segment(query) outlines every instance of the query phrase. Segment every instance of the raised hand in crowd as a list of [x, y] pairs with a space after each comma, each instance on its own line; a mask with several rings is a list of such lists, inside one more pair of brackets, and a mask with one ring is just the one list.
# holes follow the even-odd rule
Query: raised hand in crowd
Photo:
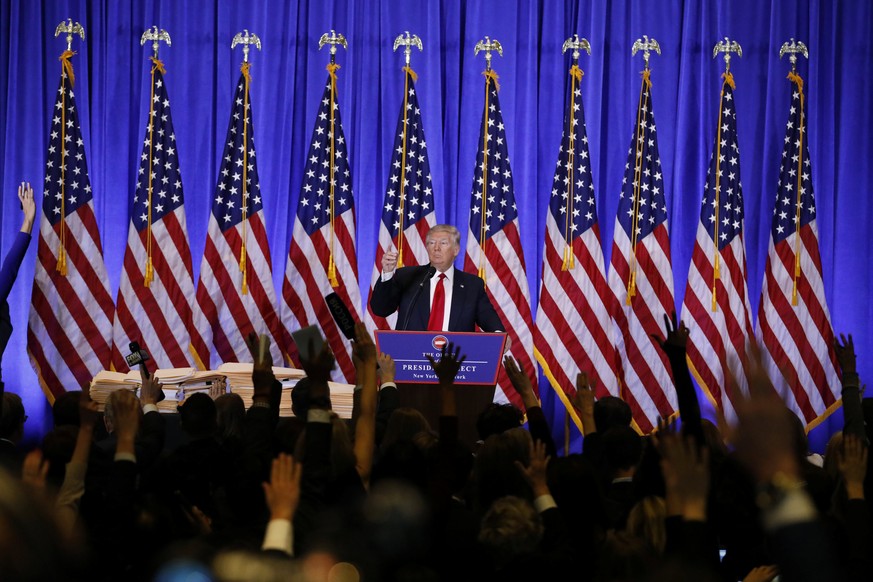
[[460, 356], [460, 346], [456, 347], [451, 341], [441, 348], [440, 360], [436, 360], [430, 355], [426, 356], [439, 380], [439, 384], [441, 392], [441, 416], [457, 416], [457, 403], [454, 388], [454, 380], [461, 366], [466, 359], [466, 355]]
[[837, 454], [837, 464], [848, 499], [864, 499], [864, 482], [867, 470], [868, 450], [863, 441], [855, 435], [848, 434], [843, 437], [842, 445]]
[[253, 402], [270, 402], [273, 389], [276, 379], [272, 368], [273, 364], [269, 336], [263, 335], [259, 336], [251, 331], [246, 338], [246, 342], [249, 348], [253, 363], [252, 378], [254, 390], [253, 395]]
[[848, 374], [856, 374], [856, 356], [852, 334], [848, 334], [848, 339], [844, 334], [840, 334], [839, 340], [835, 336], [834, 343], [835, 353], [841, 370], [844, 377]]
[[503, 361], [504, 368], [515, 391], [519, 394], [526, 409], [540, 406], [529, 377], [518, 365], [514, 358], [510, 354], [505, 354]]
[[141, 369], [141, 387], [139, 396], [141, 405], [144, 407], [148, 405], [155, 405], [164, 398], [163, 386], [158, 379]]
[[380, 383], [383, 384], [395, 381], [396, 373], [396, 363], [390, 355], [385, 353], [379, 353], [377, 356], [377, 362], [380, 375]]
[[547, 453], [547, 449], [546, 444], [541, 441], [531, 439], [530, 444], [530, 460], [528, 466], [515, 459], [514, 463], [531, 487], [534, 498], [550, 494], [547, 478], [547, 468], [551, 458]]
[[314, 344], [310, 339], [309, 350], [310, 358], [301, 358], [301, 364], [307, 376], [311, 380], [310, 393], [310, 408], [331, 409], [329, 386], [330, 375], [335, 366], [335, 359], [328, 343], [324, 343], [319, 351], [315, 351]]
[[116, 454], [122, 453], [126, 454], [135, 455], [134, 442], [141, 420], [140, 402], [132, 392], [125, 390], [120, 392], [114, 403], [114, 431], [117, 436]]
[[656, 445], [661, 456], [661, 467], [666, 489], [667, 515], [680, 515], [687, 521], [706, 521], [706, 508], [710, 482], [709, 463], [709, 453], [708, 448], [698, 445], [691, 436], [676, 434], [672, 424], [665, 428], [659, 420], [660, 429], [657, 434]]
[[36, 205], [32, 188], [29, 182], [22, 182], [18, 188], [18, 196], [24, 215], [22, 225], [20, 231], [30, 234], [35, 220], [36, 209]]
[[675, 310], [671, 316], [663, 315], [666, 333], [665, 339], [661, 339], [655, 335], [652, 336], [668, 356], [681, 353], [683, 357], [686, 350], [689, 333], [689, 328], [685, 325], [684, 321], [677, 321], [677, 316]]
[[583, 437], [597, 432], [597, 428], [594, 416], [594, 409], [595, 399], [594, 384], [589, 378], [588, 374], [584, 371], [580, 371], [576, 377], [575, 386], [576, 390], [572, 400], [574, 407], [578, 410], [583, 427]]
[[296, 511], [300, 501], [300, 484], [303, 466], [290, 455], [281, 452], [272, 462], [270, 481], [262, 483], [271, 520], [281, 519], [291, 521]]
[[743, 582], [772, 582], [779, 573], [778, 567], [774, 565], [768, 565], [764, 566], [761, 566], [754, 568], [747, 574], [743, 580]]
[[861, 400], [863, 392], [856, 366], [856, 357], [853, 339], [851, 333], [847, 337], [840, 333], [840, 339], [834, 338], [834, 349], [841, 372], [841, 393], [843, 405], [844, 419], [843, 434], [852, 434], [862, 439], [862, 442], [867, 443], [867, 437]]
[[21, 478], [23, 483], [28, 486], [35, 492], [41, 495], [45, 493], [46, 487], [46, 479], [49, 469], [49, 460], [44, 458], [41, 450], [37, 448], [30, 451], [25, 457], [23, 462]]

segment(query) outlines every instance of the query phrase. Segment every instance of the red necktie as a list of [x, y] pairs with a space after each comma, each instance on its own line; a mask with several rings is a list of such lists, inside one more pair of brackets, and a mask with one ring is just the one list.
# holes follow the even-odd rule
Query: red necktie
[[446, 277], [445, 273], [440, 273], [439, 278], [434, 293], [427, 329], [433, 331], [438, 331], [442, 330], [445, 307], [445, 296], [444, 281]]

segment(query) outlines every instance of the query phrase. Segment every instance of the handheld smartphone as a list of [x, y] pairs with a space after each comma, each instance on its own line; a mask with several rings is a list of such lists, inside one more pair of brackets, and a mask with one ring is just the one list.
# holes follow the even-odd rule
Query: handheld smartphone
[[[290, 333], [296, 345], [301, 358], [305, 360], [310, 360], [317, 355], [321, 351], [324, 344], [324, 339], [321, 334], [319, 326], [311, 325]], [[311, 346], [312, 352], [309, 351]]]

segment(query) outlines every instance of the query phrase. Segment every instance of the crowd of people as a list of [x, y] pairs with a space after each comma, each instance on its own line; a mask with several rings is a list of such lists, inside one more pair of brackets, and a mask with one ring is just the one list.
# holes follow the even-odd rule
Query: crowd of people
[[[101, 413], [86, 391], [68, 391], [53, 404], [53, 426], [37, 449], [24, 451], [21, 442], [27, 417], [21, 398], [0, 384], [0, 576], [1, 580], [320, 581], [561, 580], [620, 582], [681, 580], [779, 582], [873, 579], [868, 464], [873, 408], [863, 399], [851, 335], [834, 343], [841, 374], [845, 429], [833, 436], [824, 457], [809, 455], [803, 423], [783, 405], [762, 369], [759, 354], [749, 354], [749, 394], [736, 404], [736, 423], [703, 420], [685, 357], [689, 330], [672, 316], [660, 342], [672, 369], [682, 427], [665, 418], [654, 434], [643, 436], [634, 430], [629, 406], [618, 397], [596, 398], [584, 371], [578, 375], [572, 404], [583, 421], [583, 453], [559, 455], [549, 425], [527, 376], [509, 355], [502, 364], [525, 408], [493, 403], [479, 414], [476, 426], [480, 439], [473, 447], [459, 439], [455, 377], [466, 356], [450, 343], [430, 363], [439, 380], [440, 418], [434, 428], [418, 410], [401, 407], [391, 356], [378, 353], [366, 326], [356, 324], [353, 352], [356, 374], [352, 419], [343, 420], [332, 411], [328, 382], [336, 361], [327, 346], [302, 363], [306, 376], [292, 388], [292, 417], [279, 418], [282, 385], [274, 378], [270, 349], [259, 349], [259, 337], [250, 336], [254, 393], [247, 411], [239, 395], [218, 390], [190, 395], [177, 408], [183, 439], [168, 438], [167, 419], [157, 411], [163, 387], [145, 372], [138, 393], [122, 388], [110, 394]], [[24, 214], [22, 229], [0, 272], [0, 356], [11, 330], [6, 298], [30, 238], [36, 208], [30, 186], [23, 183], [18, 192]], [[452, 232], [441, 232], [450, 249]]]
[[184, 439], [170, 447], [165, 418], [156, 409], [163, 388], [145, 375], [138, 395], [124, 388], [111, 394], [102, 414], [86, 392], [70, 391], [53, 404], [54, 427], [38, 448], [25, 453], [18, 447], [27, 415], [17, 394], [4, 392], [0, 419], [0, 578], [7, 580], [588, 580], [592, 581], [681, 580], [871, 580], [870, 518], [866, 503], [868, 434], [851, 337], [837, 342], [846, 426], [833, 440], [820, 466], [809, 460], [802, 424], [781, 402], [752, 356], [749, 398], [739, 404], [734, 426], [702, 420], [685, 357], [688, 328], [665, 317], [666, 333], [661, 345], [673, 365], [682, 429], [665, 420], [654, 434], [642, 437], [632, 427], [630, 408], [616, 396], [596, 400], [585, 373], [579, 374], [574, 402], [584, 426], [583, 453], [559, 456], [549, 426], [527, 377], [509, 356], [503, 364], [526, 409], [494, 403], [478, 416], [479, 441], [473, 448], [459, 440], [455, 376], [465, 356], [450, 343], [431, 364], [439, 380], [441, 415], [435, 428], [417, 410], [400, 407], [391, 356], [379, 354], [364, 324], [357, 324], [353, 346], [357, 377], [352, 418], [345, 421], [332, 412], [328, 381], [335, 362], [327, 346], [303, 364], [307, 376], [292, 389], [294, 417], [278, 417], [282, 386], [273, 376], [270, 350], [258, 351], [258, 338], [251, 336], [254, 396], [248, 411], [235, 393], [191, 394], [178, 408]]

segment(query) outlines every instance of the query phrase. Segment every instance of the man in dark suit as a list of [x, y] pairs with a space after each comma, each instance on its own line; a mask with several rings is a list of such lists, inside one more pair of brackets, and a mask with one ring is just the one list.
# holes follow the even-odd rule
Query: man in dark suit
[[[382, 273], [375, 285], [370, 300], [373, 313], [384, 318], [398, 312], [396, 330], [436, 330], [462, 332], [473, 332], [477, 326], [487, 332], [503, 331], [503, 325], [487, 295], [483, 281], [475, 275], [455, 269], [453, 263], [460, 250], [460, 233], [453, 225], [435, 225], [428, 233], [426, 241], [430, 265], [397, 268], [397, 251], [388, 251], [382, 257]], [[443, 303], [443, 317], [439, 317], [438, 303]], [[437, 307], [433, 314], [432, 307]]]

